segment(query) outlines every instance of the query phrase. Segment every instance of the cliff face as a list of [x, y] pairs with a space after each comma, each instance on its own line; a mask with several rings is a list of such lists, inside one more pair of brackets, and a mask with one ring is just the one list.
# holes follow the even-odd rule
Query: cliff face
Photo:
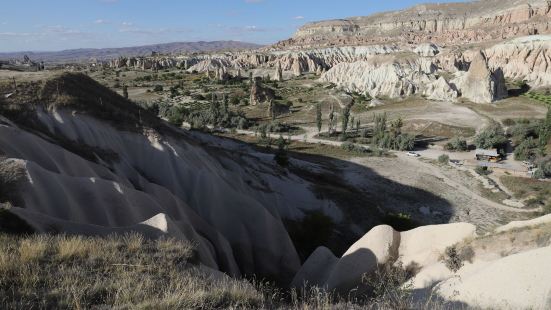
[[547, 0], [487, 0], [465, 3], [431, 4], [419, 5], [406, 10], [377, 14], [365, 17], [356, 17], [340, 20], [333, 20], [310, 23], [299, 29], [293, 38], [278, 43], [275, 47], [282, 48], [296, 46], [303, 47], [325, 45], [349, 45], [394, 42], [412, 43], [433, 42], [444, 44], [453, 44], [505, 39], [517, 36], [549, 32], [549, 20], [551, 8], [551, 2]]

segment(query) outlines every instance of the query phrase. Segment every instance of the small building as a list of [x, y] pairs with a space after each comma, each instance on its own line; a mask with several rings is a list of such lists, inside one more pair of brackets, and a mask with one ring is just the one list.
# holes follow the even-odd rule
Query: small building
[[501, 156], [498, 151], [497, 149], [493, 149], [489, 150], [485, 149], [476, 149], [475, 153], [476, 159], [480, 161], [497, 162], [501, 160]]

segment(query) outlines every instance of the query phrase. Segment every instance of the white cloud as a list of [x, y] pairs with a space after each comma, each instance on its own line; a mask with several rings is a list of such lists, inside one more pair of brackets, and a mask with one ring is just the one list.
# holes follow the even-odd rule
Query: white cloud
[[265, 0], [245, 0], [246, 3], [260, 3], [264, 1]]
[[131, 22], [122, 22], [121, 25], [126, 27], [131, 26], [133, 26], [133, 23]]
[[98, 19], [93, 22], [96, 24], [107, 24], [108, 22], [106, 20], [102, 19]]
[[296, 16], [292, 19], [299, 20], [305, 19], [304, 18], [304, 16], [298, 15], [300, 16]]

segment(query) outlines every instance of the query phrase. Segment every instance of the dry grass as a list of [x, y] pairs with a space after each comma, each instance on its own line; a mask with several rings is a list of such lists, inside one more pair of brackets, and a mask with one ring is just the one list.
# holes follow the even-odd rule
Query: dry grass
[[26, 237], [1, 234], [0, 239], [0, 308], [7, 309], [57, 308], [86, 309], [96, 307], [111, 307], [127, 309], [144, 308], [166, 308], [170, 309], [193, 308], [209, 309], [216, 308], [255, 308], [263, 303], [263, 297], [249, 282], [229, 279], [216, 280], [198, 271], [192, 263], [195, 253], [191, 244], [170, 239], [148, 240], [135, 234], [102, 238], [33, 235]]
[[392, 273], [378, 273], [378, 287], [385, 287], [385, 294], [373, 295], [366, 294], [360, 295], [352, 293], [345, 296], [335, 294], [316, 287], [286, 291], [265, 284], [210, 276], [196, 268], [194, 248], [192, 244], [171, 239], [148, 240], [137, 234], [129, 234], [121, 236], [97, 237], [33, 235], [23, 236], [0, 234], [0, 309], [112, 309], [332, 309], [389, 309], [397, 305], [401, 308], [440, 309], [445, 304], [437, 300], [415, 305], [408, 288], [401, 285], [403, 273], [394, 268]]
[[47, 247], [47, 238], [38, 237], [31, 241], [27, 239], [20, 242], [19, 247], [19, 255], [21, 262], [25, 263], [30, 262], [37, 261], [41, 259], [45, 256]]
[[16, 193], [17, 191], [16, 189], [19, 183], [24, 179], [26, 171], [23, 162], [11, 159], [7, 159], [0, 156], [0, 203], [5, 202], [9, 202], [13, 204], [20, 204], [21, 200]]
[[545, 213], [551, 213], [551, 182], [537, 180], [511, 176], [502, 176], [500, 179], [504, 186], [514, 193], [515, 198], [525, 200], [526, 205], [529, 207], [542, 207]]
[[[79, 236], [72, 236], [70, 237], [62, 237], [57, 240], [57, 255], [58, 259], [62, 261], [74, 259], [84, 259], [88, 256], [90, 251], [92, 251], [91, 247], [94, 246], [91, 242], [86, 242], [84, 238]], [[96, 248], [96, 252], [102, 249]]]

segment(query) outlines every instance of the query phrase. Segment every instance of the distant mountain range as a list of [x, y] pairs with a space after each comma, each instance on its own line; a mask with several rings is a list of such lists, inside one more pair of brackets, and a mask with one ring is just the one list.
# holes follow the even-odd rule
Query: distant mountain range
[[255, 49], [261, 47], [261, 45], [250, 43], [235, 41], [212, 41], [210, 42], [201, 41], [197, 42], [178, 42], [170, 43], [118, 48], [105, 48], [95, 49], [91, 48], [66, 50], [51, 52], [20, 52], [0, 53], [0, 60], [21, 59], [27, 54], [32, 61], [42, 61], [50, 63], [71, 63], [88, 61], [93, 58], [100, 60], [106, 60], [116, 58], [120, 56], [148, 56], [155, 52], [163, 54], [174, 54], [200, 52], [206, 52], [229, 51]]

